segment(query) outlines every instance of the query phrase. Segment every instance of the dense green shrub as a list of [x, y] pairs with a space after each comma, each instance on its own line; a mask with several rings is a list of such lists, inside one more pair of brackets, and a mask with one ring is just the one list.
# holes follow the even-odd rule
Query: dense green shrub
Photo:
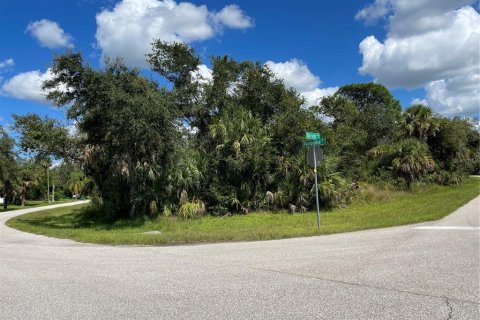
[[153, 200], [153, 201], [150, 202], [149, 207], [149, 212], [151, 216], [157, 216], [158, 213], [157, 202]]
[[429, 180], [434, 183], [442, 185], [458, 185], [466, 180], [466, 176], [458, 172], [451, 172], [443, 170], [439, 170], [439, 171], [433, 173], [429, 176]]
[[326, 180], [320, 183], [319, 184], [319, 194], [322, 205], [328, 208], [337, 207], [341, 207], [345, 206], [351, 202], [354, 192], [357, 190], [343, 178], [341, 176], [339, 173], [335, 173], [328, 176]]
[[178, 215], [179, 216], [185, 219], [191, 219], [196, 218], [202, 216], [206, 213], [205, 206], [204, 202], [197, 200], [195, 200], [191, 202], [186, 202], [181, 205], [177, 213]]

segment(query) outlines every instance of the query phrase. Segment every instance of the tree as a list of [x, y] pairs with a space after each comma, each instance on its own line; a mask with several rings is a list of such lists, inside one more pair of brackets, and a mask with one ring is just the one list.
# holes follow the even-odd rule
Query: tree
[[427, 106], [419, 104], [416, 104], [406, 109], [403, 115], [403, 125], [406, 136], [415, 137], [422, 141], [426, 142], [429, 137], [434, 137], [439, 130], [439, 124], [438, 119], [434, 117], [431, 108]]
[[152, 44], [152, 53], [147, 54], [147, 60], [152, 70], [160, 74], [173, 83], [176, 88], [189, 85], [191, 84], [192, 72], [196, 71], [200, 61], [199, 57], [197, 56], [192, 48], [181, 42], [164, 42], [157, 39]]
[[0, 126], [0, 195], [4, 197], [4, 201], [3, 206], [5, 210], [8, 208], [8, 204], [13, 200], [14, 196], [14, 182], [16, 178], [17, 168], [17, 156], [14, 150], [14, 140], [8, 136], [3, 126]]
[[22, 162], [18, 169], [16, 177], [14, 186], [16, 190], [17, 199], [17, 203], [23, 207], [27, 200], [27, 195], [29, 190], [40, 182], [39, 165], [31, 160], [27, 160]]
[[212, 71], [212, 81], [204, 83], [198, 92], [203, 93], [197, 103], [191, 105], [190, 111], [188, 115], [190, 118], [192, 126], [198, 129], [198, 137], [208, 137], [208, 125], [211, 123], [212, 119], [222, 113], [224, 109], [233, 103], [234, 92], [241, 71], [244, 67], [242, 63], [236, 61], [231, 57], [226, 55], [224, 56], [215, 56], [211, 57]]
[[328, 142], [326, 147], [330, 155], [337, 156], [339, 160], [338, 165], [338, 171], [343, 172], [347, 176], [356, 179], [362, 179], [367, 173], [361, 171], [367, 159], [365, 155], [368, 143], [368, 128], [364, 127], [364, 122], [360, 111], [354, 102], [340, 95], [327, 96], [323, 98], [319, 106], [312, 108], [320, 116], [326, 117], [331, 120], [324, 131]]
[[390, 169], [393, 175], [398, 178], [405, 178], [408, 187], [414, 182], [420, 180], [423, 175], [434, 170], [435, 166], [435, 163], [430, 154], [428, 147], [426, 143], [415, 138], [409, 138], [393, 144], [384, 144], [377, 146], [369, 151], [369, 156], [378, 161], [377, 166]]
[[434, 166], [445, 170], [476, 169], [471, 164], [478, 153], [479, 137], [460, 120], [443, 120], [433, 115], [428, 107], [412, 106], [402, 117], [400, 104], [383, 85], [372, 83], [342, 86], [335, 95], [323, 98], [320, 105], [306, 109], [304, 99], [294, 89], [290, 89], [261, 62], [237, 61], [228, 55], [211, 57], [211, 72], [206, 79], [198, 79], [202, 67], [200, 59], [192, 48], [182, 43], [167, 43], [156, 39], [147, 60], [152, 70], [172, 83], [162, 87], [156, 82], [141, 76], [139, 70], [130, 68], [119, 59], [107, 59], [104, 67], [96, 70], [84, 62], [80, 54], [69, 52], [55, 58], [51, 68], [53, 77], [44, 83], [48, 99], [58, 106], [64, 106], [69, 120], [77, 122], [78, 134], [72, 136], [56, 121], [31, 115], [16, 118], [16, 128], [21, 134], [21, 147], [39, 156], [75, 159], [75, 169], [82, 168], [83, 174], [61, 174], [61, 169], [55, 171], [64, 192], [78, 193], [84, 180], [92, 178], [103, 205], [101, 213], [116, 217], [127, 216], [132, 217], [160, 212], [179, 212], [187, 216], [203, 213], [205, 209], [212, 213], [244, 212], [266, 207], [308, 207], [314, 197], [313, 174], [305, 160], [305, 151], [302, 147], [306, 131], [317, 131], [329, 141], [324, 148], [326, 156], [319, 169], [321, 194], [325, 206], [345, 205], [352, 196], [351, 180], [366, 180], [387, 177], [410, 184], [428, 177]]
[[437, 118], [438, 124], [438, 130], [434, 136], [429, 136], [428, 141], [433, 157], [439, 164], [442, 169], [452, 172], [458, 172], [462, 174], [470, 174], [478, 167], [480, 134], [473, 126], [470, 122], [457, 118], [450, 119], [445, 117]]
[[172, 82], [174, 87], [171, 93], [173, 96], [177, 107], [187, 119], [192, 116], [192, 107], [195, 103], [198, 93], [198, 84], [192, 81], [192, 75], [197, 69], [200, 63], [200, 59], [192, 48], [181, 42], [164, 42], [160, 40], [155, 40], [152, 44], [152, 53], [147, 54], [147, 60], [152, 70], [165, 77], [168, 81]]
[[[165, 179], [164, 174], [172, 163], [178, 134], [175, 121], [178, 114], [171, 96], [167, 91], [158, 88], [157, 84], [139, 75], [139, 70], [129, 68], [120, 60], [107, 60], [103, 70], [95, 70], [84, 63], [80, 55], [69, 53], [55, 58], [52, 70], [53, 78], [44, 84], [44, 88], [51, 90], [47, 98], [58, 104], [71, 104], [68, 108], [68, 115], [77, 121], [85, 150], [84, 159], [84, 167], [87, 175], [91, 176], [99, 188], [105, 208], [114, 216], [127, 214], [131, 217], [146, 212], [150, 201], [158, 195], [152, 194], [152, 185]], [[61, 91], [60, 87], [68, 87], [68, 91]]]
[[394, 157], [392, 161], [392, 166], [394, 171], [398, 176], [402, 176], [406, 178], [409, 185], [416, 180], [424, 173], [432, 171], [435, 167], [435, 163], [429, 153], [427, 144], [416, 139], [406, 139], [395, 146], [394, 153]]
[[[172, 82], [176, 106], [183, 112], [184, 120], [194, 132], [183, 145], [188, 151], [179, 152], [178, 167], [172, 169], [168, 186], [177, 188], [176, 197], [184, 189], [191, 198], [202, 199], [209, 209], [219, 214], [231, 211], [238, 211], [257, 208], [261, 206], [267, 191], [276, 191], [278, 184], [285, 180], [285, 172], [279, 165], [295, 163], [296, 173], [289, 176], [290, 185], [287, 200], [297, 202], [300, 194], [308, 193], [310, 186], [303, 186], [300, 180], [303, 175], [300, 171], [307, 168], [298, 164], [303, 161], [303, 153], [302, 144], [305, 130], [319, 128], [319, 122], [309, 110], [302, 109], [303, 101], [297, 92], [286, 88], [282, 80], [277, 79], [271, 71], [261, 63], [248, 61], [239, 62], [228, 56], [215, 56], [211, 58], [212, 72], [212, 80], [199, 82], [191, 77], [199, 64], [198, 56], [191, 48], [173, 43], [156, 42], [149, 60], [152, 69]], [[199, 169], [204, 171], [200, 174]]]
[[267, 128], [262, 126], [260, 120], [254, 117], [251, 112], [243, 109], [233, 109], [225, 112], [209, 126], [211, 138], [215, 145], [215, 152], [212, 156], [211, 168], [217, 172], [217, 176], [213, 178], [215, 188], [211, 188], [211, 193], [219, 192], [223, 198], [229, 199], [230, 203], [222, 203], [231, 209], [238, 210], [241, 206], [250, 207], [250, 202], [256, 198], [264, 196], [269, 182], [269, 162], [271, 158], [270, 141]]
[[42, 119], [39, 115], [33, 113], [29, 113], [23, 116], [17, 115], [13, 115], [14, 121], [14, 128], [20, 135], [20, 146], [25, 153], [32, 155], [38, 159], [48, 159], [52, 157], [59, 159], [67, 159], [78, 162], [82, 160], [81, 138], [77, 136], [70, 135], [67, 128], [61, 124], [58, 120], [52, 119], [46, 117]]
[[398, 100], [394, 99], [389, 90], [380, 84], [372, 83], [366, 83], [362, 84], [354, 84], [343, 86], [335, 93], [335, 96], [340, 96], [354, 103], [358, 111], [357, 125], [367, 133], [364, 152], [378, 144], [386, 142], [391, 142], [396, 140], [398, 136], [398, 126], [400, 122], [401, 110], [401, 106]]

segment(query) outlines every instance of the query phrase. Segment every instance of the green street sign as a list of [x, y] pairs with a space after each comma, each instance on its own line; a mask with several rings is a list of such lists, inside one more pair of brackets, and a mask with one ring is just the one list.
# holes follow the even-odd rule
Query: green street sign
[[324, 145], [326, 144], [326, 140], [325, 138], [321, 138], [317, 140], [315, 140], [304, 142], [304, 147], [307, 148], [312, 147], [316, 145]]
[[320, 134], [319, 133], [311, 132], [306, 132], [306, 139], [309, 140], [320, 140], [321, 138]]

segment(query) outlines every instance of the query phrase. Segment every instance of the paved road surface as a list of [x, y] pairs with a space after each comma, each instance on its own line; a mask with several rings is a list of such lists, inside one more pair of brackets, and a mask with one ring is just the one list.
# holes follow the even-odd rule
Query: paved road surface
[[479, 197], [441, 221], [407, 226], [317, 237], [258, 242], [165, 247], [136, 247], [91, 245], [33, 235], [13, 230], [4, 226], [5, 220], [26, 211], [17, 211], [0, 214], [0, 319], [318, 319], [480, 319], [479, 267], [480, 263]]

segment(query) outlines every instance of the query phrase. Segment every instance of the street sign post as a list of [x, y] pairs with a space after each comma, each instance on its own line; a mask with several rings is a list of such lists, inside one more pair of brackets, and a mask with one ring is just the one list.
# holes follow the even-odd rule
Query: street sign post
[[326, 144], [326, 139], [321, 137], [319, 133], [311, 132], [306, 132], [306, 142], [304, 142], [304, 148], [308, 148], [307, 155], [307, 162], [314, 168], [315, 180], [316, 201], [317, 213], [317, 227], [320, 231], [320, 219], [319, 202], [318, 185], [317, 168], [323, 159], [323, 150], [319, 147]]
[[[319, 201], [318, 189], [317, 172], [317, 168], [315, 165], [314, 169], [315, 177], [315, 185], [316, 197], [317, 215], [317, 229], [320, 230], [320, 220]], [[313, 150], [314, 163], [317, 164], [316, 154], [315, 150], [315, 146], [314, 145]], [[322, 155], [323, 157], [323, 152]]]

